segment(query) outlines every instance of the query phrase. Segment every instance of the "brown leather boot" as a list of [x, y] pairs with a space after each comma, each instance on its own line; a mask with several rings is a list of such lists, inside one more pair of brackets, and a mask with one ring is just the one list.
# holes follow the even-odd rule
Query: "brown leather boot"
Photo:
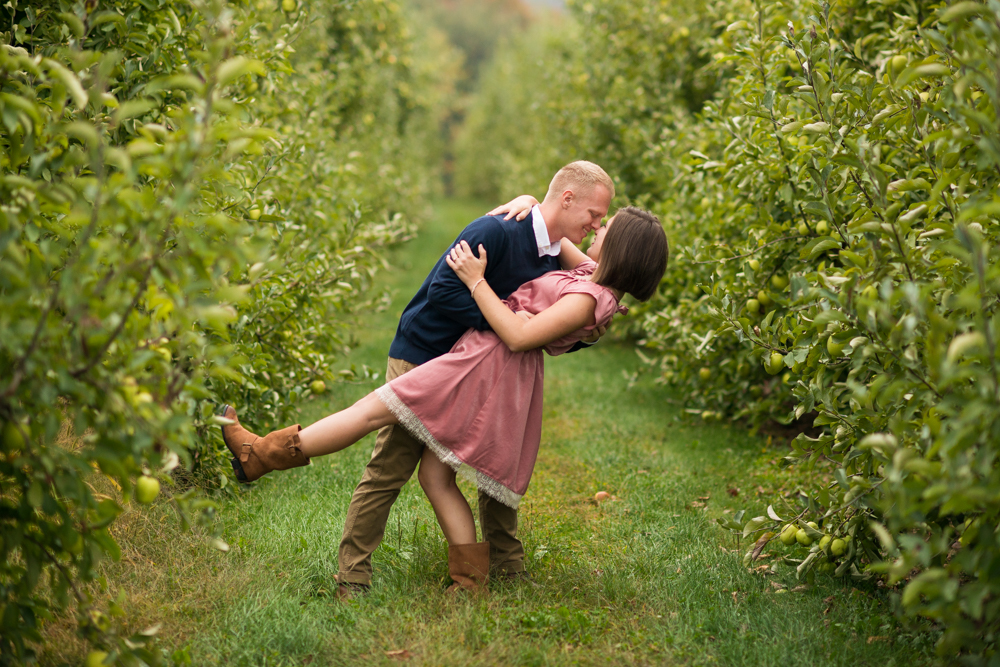
[[263, 437], [258, 436], [241, 426], [233, 406], [225, 405], [222, 411], [222, 416], [236, 423], [222, 426], [224, 442], [233, 455], [231, 462], [237, 479], [245, 483], [251, 482], [274, 470], [284, 470], [309, 464], [310, 460], [301, 451], [298, 433], [301, 429], [298, 424], [274, 431]]
[[449, 546], [448, 561], [449, 574], [454, 582], [447, 590], [450, 594], [463, 590], [473, 592], [484, 590], [488, 581], [489, 561], [489, 543], [485, 542]]

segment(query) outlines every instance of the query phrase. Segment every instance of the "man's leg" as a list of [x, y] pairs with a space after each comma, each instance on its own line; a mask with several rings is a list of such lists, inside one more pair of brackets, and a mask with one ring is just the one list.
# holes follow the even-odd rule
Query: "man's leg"
[[[372, 456], [352, 497], [339, 550], [339, 583], [370, 585], [372, 572], [371, 555], [381, 542], [390, 510], [402, 487], [412, 476], [420, 460], [424, 447], [399, 425], [383, 427], [378, 434]], [[386, 383], [414, 368], [414, 364], [389, 357], [386, 376]]]
[[490, 543], [490, 565], [491, 573], [502, 576], [516, 575], [525, 571], [523, 545], [517, 537], [517, 511], [496, 500], [481, 491], [478, 495], [480, 522], [484, 540]]

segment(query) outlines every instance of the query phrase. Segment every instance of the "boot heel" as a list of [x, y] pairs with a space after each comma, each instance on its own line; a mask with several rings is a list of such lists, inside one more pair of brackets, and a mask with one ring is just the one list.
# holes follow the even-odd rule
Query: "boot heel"
[[240, 462], [238, 458], [234, 457], [231, 460], [231, 464], [235, 475], [238, 481], [242, 483], [249, 483], [246, 475]]
[[448, 553], [448, 564], [449, 574], [454, 582], [447, 590], [450, 595], [463, 591], [474, 592], [484, 592], [488, 583], [489, 561], [489, 542], [475, 543], [449, 546]]

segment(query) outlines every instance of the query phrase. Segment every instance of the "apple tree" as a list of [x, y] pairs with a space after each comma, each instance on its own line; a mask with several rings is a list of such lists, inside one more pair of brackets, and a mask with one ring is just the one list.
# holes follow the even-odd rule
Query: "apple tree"
[[[40, 624], [67, 607], [77, 609], [80, 631], [109, 662], [158, 664], [162, 654], [150, 644], [156, 630], [124, 635], [118, 605], [101, 608], [92, 595], [101, 560], [121, 555], [112, 528], [125, 503], [154, 501], [163, 482], [184, 523], [208, 520], [215, 504], [198, 490], [229, 484], [213, 416], [220, 402], [237, 402], [258, 429], [288, 418], [315, 380], [336, 378], [331, 364], [349, 353], [351, 314], [379, 297], [369, 290], [381, 248], [409, 233], [432, 181], [425, 165], [439, 153], [436, 134], [447, 69], [411, 25], [405, 6], [374, 1], [329, 7], [300, 2], [159, 0], [88, 2], [10, 0], [0, 13], [0, 144], [0, 630], [0, 664], [31, 661]], [[108, 496], [93, 490], [96, 476], [110, 479], [117, 491]]]

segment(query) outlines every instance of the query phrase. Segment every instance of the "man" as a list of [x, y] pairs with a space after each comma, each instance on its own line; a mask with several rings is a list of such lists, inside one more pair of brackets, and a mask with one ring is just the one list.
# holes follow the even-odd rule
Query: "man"
[[[560, 267], [558, 259], [562, 238], [578, 245], [590, 231], [598, 230], [614, 195], [614, 183], [598, 165], [580, 160], [563, 167], [552, 180], [543, 202], [531, 210], [531, 224], [485, 215], [469, 224], [455, 241], [466, 240], [473, 249], [483, 244], [489, 255], [485, 278], [500, 299], [505, 299], [522, 284]], [[371, 555], [382, 539], [390, 510], [402, 487], [415, 471], [424, 448], [399, 425], [386, 427], [379, 432], [373, 454], [351, 499], [339, 552], [338, 595], [344, 599], [371, 586]], [[403, 312], [390, 350], [385, 382], [447, 352], [470, 327], [485, 331], [489, 326], [465, 286], [444, 261], [447, 249]], [[484, 540], [489, 542], [490, 569], [494, 576], [513, 578], [525, 576], [523, 547], [516, 535], [517, 511], [479, 492], [480, 525]]]

